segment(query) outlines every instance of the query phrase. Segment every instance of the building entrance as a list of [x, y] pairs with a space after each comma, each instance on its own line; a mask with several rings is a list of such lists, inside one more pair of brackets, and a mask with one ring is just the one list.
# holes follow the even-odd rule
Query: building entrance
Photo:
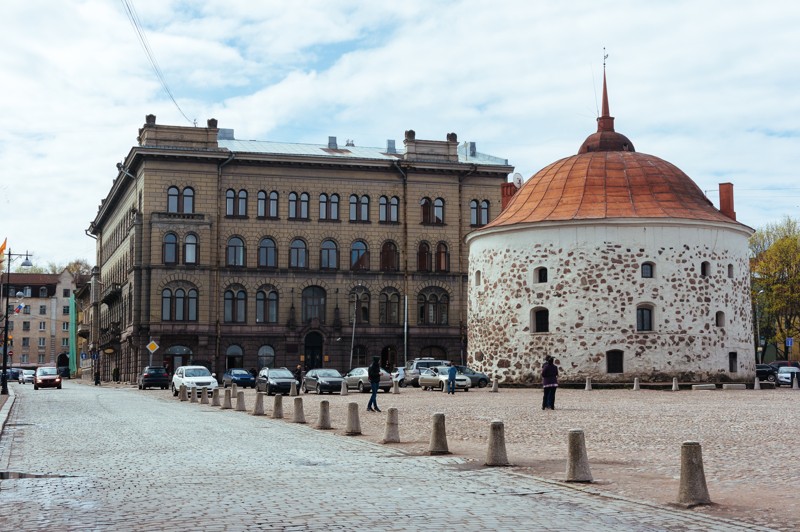
[[323, 338], [321, 334], [317, 332], [312, 332], [307, 334], [304, 341], [304, 351], [305, 359], [304, 364], [307, 369], [314, 369], [322, 366], [322, 358]]

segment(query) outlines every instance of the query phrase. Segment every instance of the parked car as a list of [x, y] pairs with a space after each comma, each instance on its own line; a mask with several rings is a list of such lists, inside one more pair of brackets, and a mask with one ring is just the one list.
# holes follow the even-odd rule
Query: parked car
[[30, 383], [34, 383], [35, 374], [35, 370], [25, 369], [20, 371], [18, 379], [18, 382], [22, 384]]
[[[428, 390], [436, 389], [443, 391], [447, 385], [448, 377], [450, 366], [435, 366], [437, 367], [427, 368], [422, 370], [418, 378], [419, 384], [423, 389]], [[471, 386], [471, 381], [469, 377], [457, 372], [456, 379], [456, 390], [461, 390], [468, 391]]]
[[341, 390], [341, 384], [344, 380], [341, 374], [337, 370], [328, 368], [320, 368], [308, 371], [305, 376], [302, 386], [303, 392], [315, 391], [317, 394], [338, 392]]
[[[20, 370], [16, 368], [8, 368], [6, 371], [6, 378], [7, 382], [19, 380], [19, 376]], [[0, 375], [2, 375], [2, 372], [0, 372]]]
[[139, 375], [137, 379], [138, 389], [145, 390], [151, 387], [157, 387], [163, 390], [169, 386], [170, 382], [170, 377], [164, 366], [146, 366]]
[[62, 379], [56, 367], [38, 367], [35, 372], [34, 383], [34, 390], [45, 387], [55, 387], [61, 390], [62, 386]]
[[429, 357], [423, 357], [421, 358], [416, 358], [407, 362], [405, 369], [405, 376], [406, 384], [409, 384], [415, 387], [419, 387], [420, 385], [418, 381], [421, 369], [439, 366], [449, 366], [450, 362], [443, 359], [436, 359]]
[[228, 370], [223, 374], [222, 381], [223, 388], [226, 388], [234, 383], [241, 387], [249, 387], [256, 388], [256, 378], [251, 373], [244, 369], [240, 368], [233, 368]]
[[[348, 389], [357, 389], [360, 393], [371, 392], [371, 385], [368, 374], [368, 367], [359, 367], [351, 370], [343, 377], [347, 385]], [[385, 392], [388, 393], [392, 387], [392, 376], [382, 368], [380, 370], [380, 379], [379, 388]]]
[[405, 376], [405, 367], [395, 367], [391, 374], [393, 380], [398, 382], [399, 387], [406, 387], [407, 383]]
[[776, 386], [785, 385], [792, 385], [792, 378], [798, 378], [800, 371], [798, 368], [791, 366], [785, 366], [778, 369], [777, 377]]
[[769, 363], [769, 365], [773, 367], [777, 372], [781, 367], [794, 367], [800, 369], [800, 361], [777, 360]]
[[756, 371], [758, 379], [761, 381], [775, 382], [777, 378], [777, 369], [769, 364], [756, 364]]
[[210, 391], [216, 389], [218, 385], [215, 374], [210, 372], [205, 366], [181, 366], [176, 369], [172, 378], [171, 389], [174, 396], [177, 396], [181, 385], [185, 385], [188, 390], [205, 387]]
[[255, 386], [257, 391], [267, 393], [267, 395], [280, 394], [289, 394], [291, 389], [291, 384], [295, 382], [295, 386], [299, 385], [293, 373], [285, 367], [280, 368], [262, 368], [259, 372], [257, 377]]
[[466, 366], [458, 365], [456, 366], [458, 371], [468, 377], [471, 381], [471, 386], [474, 387], [484, 388], [489, 384], [490, 380], [488, 376], [484, 373], [476, 371]]

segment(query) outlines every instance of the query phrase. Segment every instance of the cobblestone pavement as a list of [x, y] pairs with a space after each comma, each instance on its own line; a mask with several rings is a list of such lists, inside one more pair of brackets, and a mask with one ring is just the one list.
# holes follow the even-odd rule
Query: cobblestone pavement
[[[128, 387], [94, 387], [66, 381], [63, 390], [40, 390], [14, 385], [15, 401], [0, 441], [0, 471], [40, 476], [36, 478], [6, 478], [0, 481], [0, 522], [24, 531], [56, 527], [61, 530], [154, 530], [177, 529], [206, 530], [346, 530], [359, 528], [397, 530], [457, 528], [469, 530], [749, 530], [760, 528], [696, 512], [636, 502], [502, 469], [464, 466], [464, 458], [457, 456], [433, 457], [415, 455], [376, 443], [281, 420], [175, 400], [163, 393], [143, 393]], [[331, 402], [332, 413], [354, 398], [343, 397]], [[310, 395], [305, 397], [307, 413], [317, 406]]]

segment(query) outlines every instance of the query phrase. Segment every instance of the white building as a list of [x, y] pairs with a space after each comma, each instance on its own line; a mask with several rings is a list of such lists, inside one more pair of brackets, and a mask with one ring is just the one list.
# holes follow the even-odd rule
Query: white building
[[468, 235], [469, 267], [468, 357], [470, 364], [507, 382], [537, 381], [544, 356], [553, 354], [562, 371], [562, 378], [580, 380], [588, 376], [595, 381], [632, 381], [634, 376], [646, 381], [751, 379], [754, 375], [754, 365], [748, 255], [748, 238], [753, 230], [735, 220], [732, 184], [721, 184], [719, 211], [688, 176], [672, 164], [654, 156], [635, 152], [632, 141], [614, 131], [604, 78], [602, 117], [598, 118], [598, 131], [587, 138], [577, 154], [549, 165], [526, 182], [492, 223]]

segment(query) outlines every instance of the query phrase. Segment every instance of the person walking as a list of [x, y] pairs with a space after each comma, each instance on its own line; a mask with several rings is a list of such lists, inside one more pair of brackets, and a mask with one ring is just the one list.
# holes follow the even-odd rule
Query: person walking
[[367, 408], [368, 411], [372, 411], [381, 412], [377, 404], [377, 393], [379, 388], [381, 373], [380, 363], [378, 357], [373, 357], [373, 361], [368, 370], [368, 376], [371, 386], [371, 396], [368, 403]]
[[455, 390], [457, 370], [456, 366], [451, 365], [448, 371], [448, 394], [455, 394]]
[[555, 395], [558, 385], [558, 374], [559, 370], [557, 366], [554, 364], [554, 357], [547, 355], [541, 371], [543, 388], [543, 399], [542, 408], [543, 410], [548, 409], [554, 410]]
[[293, 375], [296, 381], [297, 381], [297, 385], [298, 387], [302, 385], [303, 381], [302, 376], [303, 374], [302, 367], [299, 363], [295, 369]]

